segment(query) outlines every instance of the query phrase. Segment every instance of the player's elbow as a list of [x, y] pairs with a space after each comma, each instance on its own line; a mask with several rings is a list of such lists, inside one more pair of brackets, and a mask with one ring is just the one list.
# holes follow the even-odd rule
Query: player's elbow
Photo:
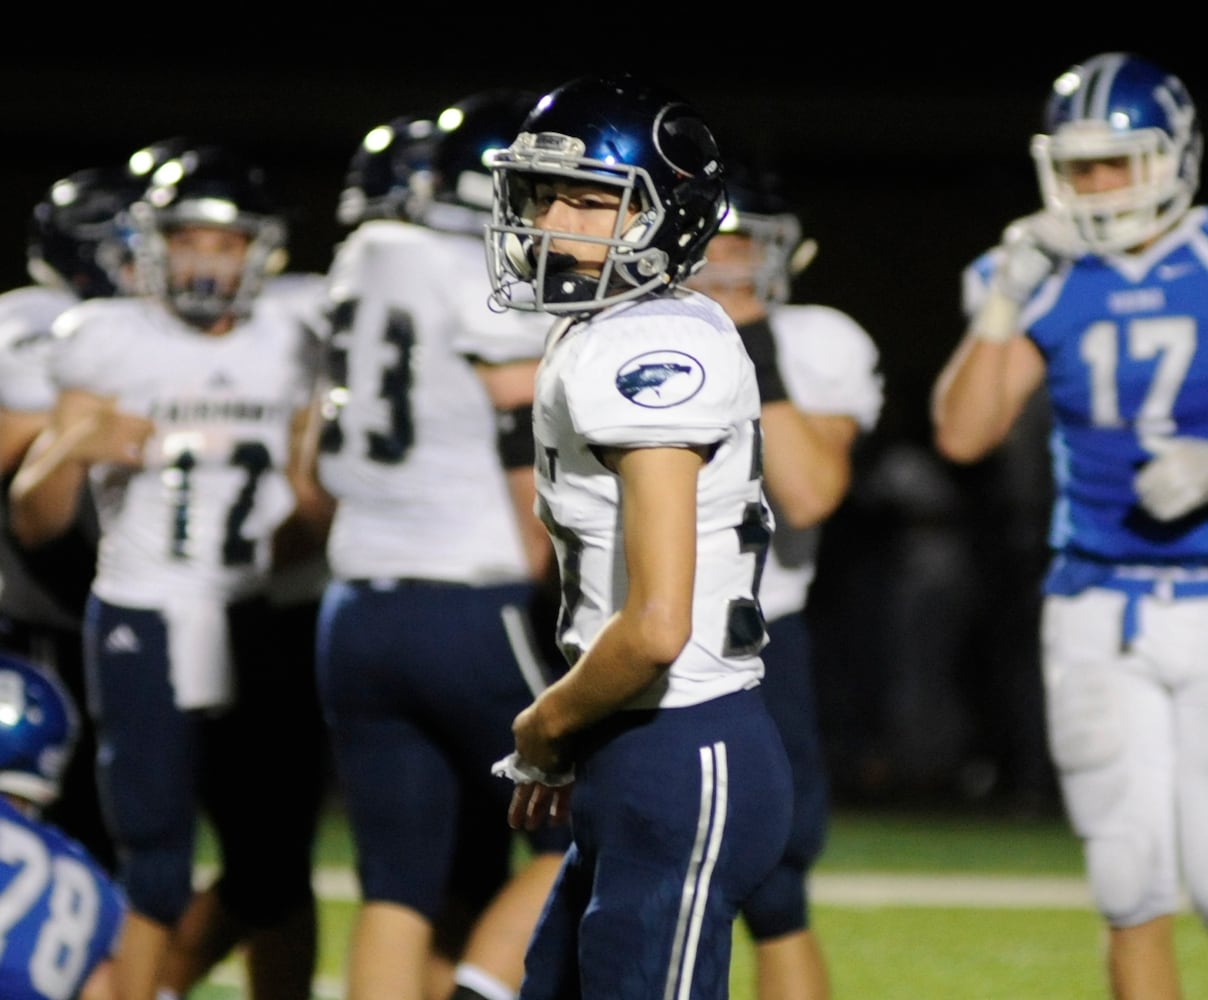
[[834, 513], [848, 491], [850, 484], [850, 470], [845, 466], [841, 469], [837, 469], [828, 477], [815, 477], [815, 481], [805, 484], [799, 489], [781, 491], [773, 496], [777, 525], [794, 530], [806, 530], [818, 525]]
[[989, 439], [969, 434], [957, 429], [942, 425], [936, 425], [933, 432], [933, 446], [941, 457], [958, 464], [972, 464], [985, 457], [993, 448], [997, 442]]
[[640, 645], [642, 658], [663, 668], [669, 667], [681, 654], [691, 637], [691, 617], [689, 613], [678, 613], [669, 609], [654, 607], [646, 607], [640, 617], [636, 637]]

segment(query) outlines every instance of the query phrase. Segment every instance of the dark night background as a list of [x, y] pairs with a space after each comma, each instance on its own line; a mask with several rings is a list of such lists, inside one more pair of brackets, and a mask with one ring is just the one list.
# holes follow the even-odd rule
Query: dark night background
[[[77, 25], [26, 50], [12, 42], [0, 67], [1, 229], [12, 236], [0, 250], [0, 281], [5, 287], [24, 282], [23, 238], [28, 210], [53, 179], [80, 167], [124, 159], [133, 148], [169, 135], [188, 134], [231, 143], [263, 162], [294, 218], [293, 261], [298, 268], [323, 269], [337, 234], [332, 211], [348, 158], [366, 129], [398, 115], [430, 111], [478, 89], [508, 84], [544, 91], [581, 72], [625, 68], [678, 90], [700, 108], [722, 139], [778, 166], [820, 253], [797, 287], [797, 300], [824, 301], [847, 311], [865, 325], [883, 350], [890, 391], [883, 432], [916, 436], [925, 433], [923, 402], [931, 377], [960, 331], [958, 273], [963, 264], [995, 239], [1006, 222], [1038, 205], [1027, 145], [1052, 79], [1072, 62], [1099, 51], [1129, 47], [1168, 66], [1208, 103], [1208, 67], [1189, 43], [1146, 46], [1135, 32], [1127, 39], [1021, 31], [1016, 45], [992, 25], [977, 36], [942, 38], [921, 20], [904, 16], [899, 24], [857, 8], [823, 31], [758, 17], [738, 28], [718, 20], [715, 36], [704, 33], [709, 17], [677, 8], [626, 5], [596, 9], [582, 25], [562, 7], [522, 11], [518, 19], [479, 17], [456, 25], [454, 16], [411, 9], [405, 18], [311, 26], [273, 38], [260, 24], [215, 16], [163, 30], [132, 25], [127, 45], [112, 25], [97, 28], [95, 42]], [[566, 37], [561, 50], [549, 39]]]
[[[697, 5], [614, 4], [502, 8], [508, 17], [411, 9], [386, 17], [359, 7], [326, 12], [332, 22], [257, 24], [210, 8], [184, 8], [171, 28], [147, 22], [36, 32], [30, 45], [11, 37], [0, 70], [0, 232], [0, 285], [25, 283], [23, 237], [29, 210], [54, 179], [81, 167], [119, 161], [148, 141], [181, 134], [232, 144], [263, 164], [293, 218], [293, 266], [323, 271], [338, 233], [333, 212], [348, 159], [366, 129], [401, 114], [429, 114], [476, 90], [507, 84], [543, 92], [580, 73], [625, 69], [678, 90], [704, 113], [721, 139], [777, 166], [819, 255], [798, 281], [793, 299], [835, 305], [864, 325], [881, 349], [887, 392], [882, 422], [866, 451], [880, 457], [905, 444], [905, 462], [883, 463], [835, 522], [814, 605], [838, 627], [821, 636], [822, 698], [840, 790], [871, 788], [889, 759], [918, 760], [918, 781], [976, 756], [1028, 758], [1013, 765], [1018, 785], [1043, 784], [1035, 696], [1033, 577], [1043, 548], [1044, 464], [1015, 463], [1026, 480], [1002, 485], [1001, 469], [948, 470], [928, 453], [927, 396], [935, 374], [960, 335], [959, 272], [972, 257], [994, 242], [1007, 222], [1040, 206], [1028, 145], [1053, 79], [1069, 65], [1096, 52], [1129, 49], [1180, 75], [1203, 111], [1208, 110], [1208, 64], [1186, 30], [1167, 18], [1147, 36], [1130, 15], [1128, 35], [1059, 29], [1050, 11], [1013, 7], [982, 11], [985, 23], [974, 30], [914, 8], [892, 19], [864, 5], [828, 12], [825, 26], [802, 8], [791, 17], [752, 4], [745, 24], [735, 25]], [[948, 747], [919, 744], [917, 736], [950, 703], [967, 721], [954, 725]], [[939, 686], [920, 683], [893, 648], [906, 644], [919, 673], [953, 675]], [[969, 682], [967, 660], [977, 671], [997, 656], [1003, 682]], [[969, 509], [997, 510], [997, 519], [970, 528]], [[996, 612], [975, 607], [979, 573]], [[888, 580], [912, 581], [894, 591]]]

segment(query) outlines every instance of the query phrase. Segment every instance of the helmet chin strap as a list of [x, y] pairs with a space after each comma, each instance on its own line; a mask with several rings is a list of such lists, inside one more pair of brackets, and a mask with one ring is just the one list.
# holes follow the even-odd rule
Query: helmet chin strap
[[543, 281], [542, 295], [543, 301], [558, 303], [581, 301], [590, 302], [596, 295], [599, 279], [595, 276], [581, 274], [569, 271], [554, 272], [547, 270]]
[[578, 258], [571, 254], [556, 252], [551, 249], [546, 253], [547, 269], [547, 274], [559, 274], [572, 271], [579, 262]]
[[[576, 273], [574, 269], [580, 261], [574, 255], [555, 251], [547, 246], [545, 250], [545, 264], [542, 287], [542, 298], [549, 302], [565, 302], [589, 299], [594, 296], [598, 281], [597, 277]], [[537, 245], [531, 242], [526, 249], [530, 267], [538, 274]]]

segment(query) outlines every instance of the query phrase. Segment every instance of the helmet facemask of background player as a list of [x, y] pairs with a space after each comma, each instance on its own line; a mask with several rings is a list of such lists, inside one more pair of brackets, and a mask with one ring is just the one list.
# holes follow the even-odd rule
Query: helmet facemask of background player
[[[585, 78], [570, 82], [542, 98], [526, 120], [516, 140], [492, 159], [495, 184], [494, 213], [487, 237], [488, 266], [496, 305], [561, 314], [584, 313], [670, 288], [686, 279], [699, 264], [705, 247], [725, 215], [726, 201], [721, 160], [714, 138], [696, 111], [676, 96], [623, 77], [613, 79]], [[533, 225], [539, 188], [553, 184], [590, 185], [616, 192], [620, 199], [615, 230], [607, 238], [539, 229]], [[551, 248], [553, 240], [599, 244], [606, 250], [599, 274], [576, 270], [577, 258]]]
[[[706, 260], [687, 283], [705, 292], [752, 286], [759, 300], [766, 304], [787, 302], [791, 298], [792, 282], [814, 259], [818, 247], [814, 239], [803, 240], [800, 222], [784, 195], [779, 178], [772, 173], [734, 159], [726, 154], [726, 184], [728, 208], [717, 232], [709, 245]], [[731, 243], [726, 236], [737, 237]]]
[[167, 158], [151, 172], [148, 189], [130, 209], [136, 232], [136, 261], [141, 284], [150, 293], [159, 297], [184, 321], [205, 331], [227, 316], [237, 320], [247, 316], [266, 279], [281, 272], [286, 264], [287, 224], [268, 196], [262, 171], [224, 148], [203, 144]]

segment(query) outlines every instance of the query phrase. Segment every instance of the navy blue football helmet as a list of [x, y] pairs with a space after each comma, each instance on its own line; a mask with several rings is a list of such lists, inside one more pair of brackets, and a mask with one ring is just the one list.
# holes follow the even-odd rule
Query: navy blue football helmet
[[766, 302], [786, 302], [790, 297], [792, 280], [812, 259], [817, 246], [812, 240], [802, 244], [801, 223], [786, 199], [778, 174], [726, 156], [726, 184], [728, 208], [721, 222], [717, 235], [732, 233], [749, 237], [757, 248], [749, 267], [727, 266], [711, 261], [706, 253], [705, 263], [689, 283], [699, 287], [723, 284], [753, 284], [758, 295]]
[[418, 208], [416, 197], [428, 182], [420, 181], [416, 174], [430, 171], [435, 122], [429, 119], [401, 116], [367, 131], [351, 158], [337, 205], [336, 218], [341, 225], [351, 228], [370, 219], [413, 219]]
[[129, 269], [131, 254], [128, 208], [142, 191], [120, 166], [83, 169], [55, 181], [34, 208], [31, 216], [26, 249], [27, 268], [32, 279], [43, 286], [65, 288], [81, 298], [106, 297], [130, 291]]
[[139, 148], [127, 158], [126, 171], [139, 186], [140, 195], [145, 191], [155, 170], [167, 161], [178, 157], [200, 144], [195, 140], [186, 136], [173, 136], [151, 142]]
[[[218, 145], [199, 144], [172, 151], [150, 170], [147, 189], [130, 210], [136, 225], [136, 257], [142, 287], [161, 298], [184, 321], [205, 329], [227, 314], [240, 319], [248, 314], [266, 279], [283, 271], [287, 260], [285, 219], [269, 195], [263, 170], [230, 150]], [[231, 279], [202, 271], [183, 281], [173, 279], [168, 254], [166, 235], [176, 228], [187, 226], [226, 228], [244, 233], [250, 241], [240, 274]]]
[[491, 217], [493, 198], [491, 163], [495, 154], [511, 145], [537, 100], [538, 94], [521, 90], [495, 89], [466, 96], [437, 114], [430, 169], [426, 176], [415, 178], [428, 186], [416, 191], [416, 221], [435, 229], [472, 234], [480, 237]]
[[[627, 75], [614, 78], [579, 78], [545, 95], [527, 118], [515, 143], [494, 157], [494, 216], [488, 232], [488, 262], [496, 305], [564, 314], [588, 312], [680, 284], [698, 267], [707, 244], [725, 215], [727, 203], [722, 162], [713, 134], [697, 111], [676, 95], [642, 83]], [[572, 273], [573, 257], [549, 252], [553, 236], [581, 239], [573, 234], [558, 234], [534, 228], [535, 185], [553, 180], [606, 185], [622, 195], [617, 230], [603, 242], [609, 249], [600, 277]], [[639, 211], [626, 227], [630, 206]]]
[[[1203, 139], [1195, 107], [1181, 80], [1150, 62], [1130, 53], [1111, 52], [1098, 55], [1068, 69], [1054, 83], [1045, 109], [1044, 132], [1033, 137], [1031, 148], [1045, 205], [1051, 215], [1067, 225], [1070, 239], [1082, 251], [1099, 254], [1120, 252], [1136, 247], [1169, 228], [1186, 213], [1198, 188]], [[1078, 160], [1127, 159], [1133, 180], [1127, 187], [1105, 192], [1079, 193], [1074, 190], [1071, 170]]]
[[63, 773], [75, 748], [79, 726], [77, 710], [71, 697], [55, 678], [29, 661], [9, 653], [0, 653], [0, 792], [16, 796], [43, 807], [53, 802], [59, 795]]

